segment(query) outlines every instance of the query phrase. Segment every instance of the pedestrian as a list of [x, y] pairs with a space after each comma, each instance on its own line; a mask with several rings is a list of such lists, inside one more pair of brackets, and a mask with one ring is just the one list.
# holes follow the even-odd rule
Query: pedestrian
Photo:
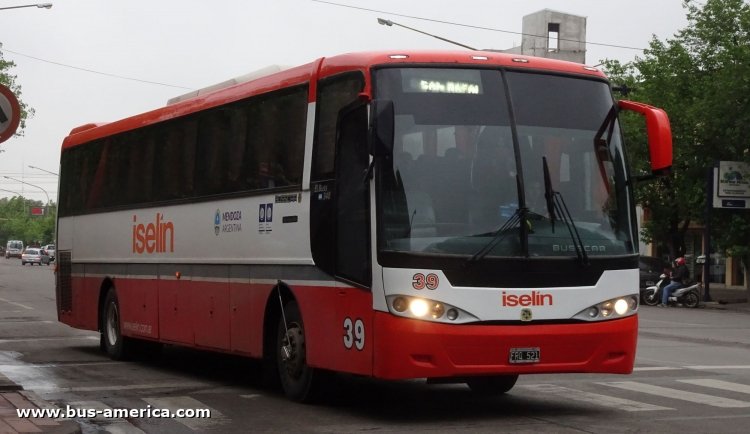
[[689, 278], [689, 271], [686, 265], [685, 257], [680, 257], [675, 260], [676, 266], [671, 275], [671, 282], [663, 288], [662, 297], [662, 301], [659, 307], [664, 307], [668, 306], [669, 298], [674, 290], [681, 288], [683, 286], [683, 282]]

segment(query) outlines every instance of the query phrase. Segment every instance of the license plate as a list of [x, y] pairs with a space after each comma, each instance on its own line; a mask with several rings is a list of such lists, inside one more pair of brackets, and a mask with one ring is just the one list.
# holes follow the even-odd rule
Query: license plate
[[532, 348], [511, 348], [509, 355], [509, 363], [513, 364], [534, 363], [540, 363], [540, 347], [534, 347]]
[[646, 287], [655, 285], [655, 282], [651, 281], [646, 281], [645, 283]]

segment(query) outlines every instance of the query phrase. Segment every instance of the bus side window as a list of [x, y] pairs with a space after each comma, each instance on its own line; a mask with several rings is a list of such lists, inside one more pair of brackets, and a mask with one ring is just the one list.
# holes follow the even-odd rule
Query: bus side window
[[226, 173], [229, 123], [229, 119], [224, 109], [216, 109], [200, 117], [198, 124], [198, 138], [195, 162], [195, 179], [196, 195], [203, 196], [222, 193], [222, 188], [226, 178]]

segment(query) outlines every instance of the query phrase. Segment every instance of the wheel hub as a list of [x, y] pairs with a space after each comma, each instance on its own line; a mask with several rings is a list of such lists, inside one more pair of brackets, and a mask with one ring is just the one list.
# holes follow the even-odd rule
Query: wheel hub
[[284, 363], [288, 375], [293, 378], [298, 378], [301, 374], [305, 365], [304, 354], [304, 336], [301, 329], [298, 327], [290, 326], [282, 342], [281, 351], [281, 357]]

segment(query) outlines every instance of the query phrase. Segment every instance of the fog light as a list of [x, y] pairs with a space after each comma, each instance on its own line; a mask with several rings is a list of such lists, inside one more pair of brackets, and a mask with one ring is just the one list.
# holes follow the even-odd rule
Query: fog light
[[408, 308], [408, 304], [405, 298], [401, 297], [398, 297], [393, 300], [392, 305], [393, 309], [398, 312], [402, 313], [403, 312]]
[[429, 308], [428, 304], [425, 300], [421, 299], [413, 299], [410, 303], [409, 308], [412, 314], [417, 317], [421, 317], [425, 316], [428, 312]]
[[587, 313], [590, 318], [594, 318], [599, 315], [599, 311], [595, 306], [588, 309]]
[[631, 310], [636, 310], [638, 306], [638, 298], [636, 297], [631, 297], [629, 302], [629, 306]]
[[447, 312], [447, 318], [452, 321], [457, 319], [458, 317], [458, 311], [455, 309], [449, 309]]

